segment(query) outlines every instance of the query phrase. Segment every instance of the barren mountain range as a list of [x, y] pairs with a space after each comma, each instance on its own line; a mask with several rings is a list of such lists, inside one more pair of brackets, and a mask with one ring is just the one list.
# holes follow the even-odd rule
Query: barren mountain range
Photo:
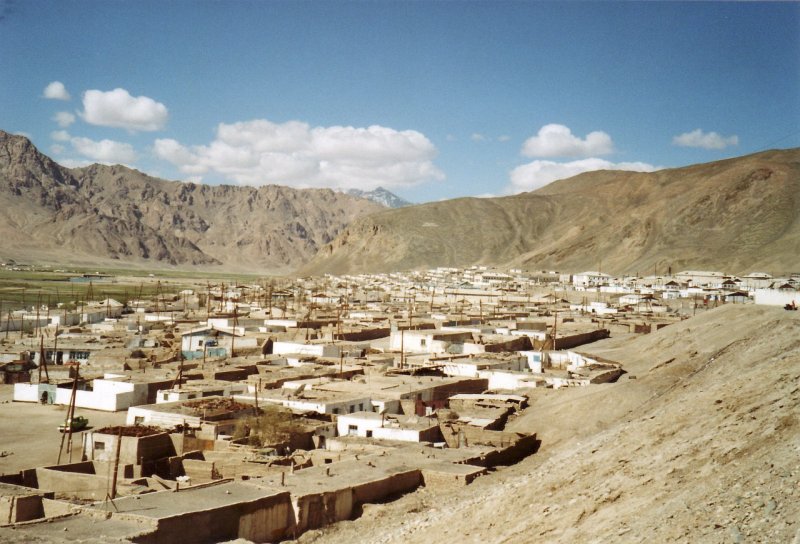
[[133, 266], [198, 266], [241, 271], [290, 272], [298, 269], [303, 274], [379, 272], [441, 266], [491, 265], [560, 270], [598, 269], [615, 273], [627, 273], [710, 268], [742, 273], [760, 269], [777, 273], [800, 270], [800, 149], [768, 151], [739, 158], [650, 173], [611, 171], [592, 172], [556, 182], [534, 192], [499, 198], [464, 198], [387, 210], [384, 206], [356, 196], [319, 189], [301, 190], [272, 185], [256, 187], [196, 184], [162, 180], [122, 166], [94, 166], [66, 169], [39, 152], [27, 138], [0, 132], [0, 210], [0, 257], [47, 262]]
[[709, 268], [744, 273], [756, 270], [787, 271], [800, 269], [800, 149], [768, 151], [744, 157], [649, 173], [614, 171], [591, 172], [558, 181], [536, 191], [502, 198], [465, 198], [385, 211], [356, 219], [303, 269], [307, 272], [377, 272], [424, 267], [481, 264], [578, 271], [587, 269], [626, 273]]
[[97, 165], [73, 169], [64, 168], [39, 152], [28, 139], [0, 132], [0, 208], [7, 213], [0, 214], [0, 257], [77, 264], [212, 266], [216, 265], [228, 270], [288, 272], [311, 258], [319, 247], [331, 241], [337, 232], [356, 217], [383, 209], [381, 205], [365, 199], [321, 189], [301, 190], [272, 185], [257, 188], [238, 186], [196, 184], [161, 180], [126, 167]]

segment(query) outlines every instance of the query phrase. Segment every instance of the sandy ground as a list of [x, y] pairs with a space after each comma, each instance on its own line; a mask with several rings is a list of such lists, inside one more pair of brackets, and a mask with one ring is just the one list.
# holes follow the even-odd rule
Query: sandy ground
[[[648, 335], [611, 338], [582, 350], [622, 362], [629, 373], [616, 383], [586, 388], [535, 391], [529, 409], [508, 423], [512, 429], [536, 432], [543, 443], [539, 452], [520, 463], [483, 476], [467, 487], [446, 491], [423, 489], [386, 504], [366, 505], [362, 517], [300, 536], [299, 543], [426, 543], [437, 540], [471, 543], [643, 543], [660, 542], [745, 543], [755, 542], [800, 544], [800, 313], [755, 306], [724, 306]], [[57, 454], [58, 408], [0, 403], [0, 437], [13, 439], [42, 435], [38, 445], [24, 443], [28, 453], [47, 447], [46, 462]], [[43, 464], [32, 459], [20, 466]], [[14, 414], [15, 422], [5, 421], [7, 414]]]
[[775, 542], [800, 544], [800, 314], [775, 308], [729, 305], [648, 335], [628, 340], [610, 339], [586, 349], [625, 363], [629, 374], [615, 384], [580, 389], [536, 391], [530, 409], [509, 424], [513, 429], [537, 432], [542, 440], [540, 452], [516, 465], [482, 477], [467, 488], [450, 492], [417, 491], [389, 504], [367, 506], [363, 517], [301, 536], [300, 542], [428, 543], [432, 538], [474, 543], [695, 542], [712, 543]]
[[[13, 385], [0, 385], [0, 452], [6, 452], [5, 456], [0, 457], [0, 474], [10, 474], [24, 469], [55, 464], [57, 460], [62, 436], [57, 427], [64, 422], [66, 407], [51, 405], [42, 405], [33, 403], [13, 402]], [[90, 427], [125, 424], [126, 412], [113, 413], [76, 409], [76, 415], [81, 415], [88, 418]], [[74, 449], [73, 461], [79, 461], [80, 433], [73, 436]], [[62, 455], [62, 462], [69, 457]]]

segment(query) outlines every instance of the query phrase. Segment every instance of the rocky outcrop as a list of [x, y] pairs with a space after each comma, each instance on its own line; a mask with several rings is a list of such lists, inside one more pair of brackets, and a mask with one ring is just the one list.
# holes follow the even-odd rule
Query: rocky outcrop
[[383, 209], [380, 205], [361, 198], [326, 190], [301, 190], [271, 185], [256, 188], [224, 185], [213, 186], [162, 180], [123, 166], [94, 165], [75, 169], [64, 168], [39, 152], [27, 138], [0, 132], [0, 205], [11, 212], [0, 217], [0, 257], [54, 262], [165, 265], [222, 266], [230, 270], [273, 272], [289, 271], [306, 262], [356, 217]]

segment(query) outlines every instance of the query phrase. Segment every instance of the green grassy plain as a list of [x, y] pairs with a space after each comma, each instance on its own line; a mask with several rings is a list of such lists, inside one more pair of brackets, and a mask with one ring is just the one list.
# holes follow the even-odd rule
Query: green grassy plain
[[[28, 269], [16, 270], [6, 267], [0, 269], [0, 312], [4, 313], [11, 310], [46, 304], [52, 307], [59, 303], [71, 303], [112, 298], [122, 302], [135, 298], [153, 296], [159, 292], [169, 294], [188, 288], [198, 289], [208, 283], [215, 284], [251, 283], [259, 281], [259, 276], [240, 274], [210, 273], [194, 271], [176, 270], [150, 272], [139, 269], [127, 269], [75, 268], [54, 270], [50, 267], [32, 267]], [[88, 278], [75, 281], [70, 280], [85, 274], [97, 275], [97, 278]]]

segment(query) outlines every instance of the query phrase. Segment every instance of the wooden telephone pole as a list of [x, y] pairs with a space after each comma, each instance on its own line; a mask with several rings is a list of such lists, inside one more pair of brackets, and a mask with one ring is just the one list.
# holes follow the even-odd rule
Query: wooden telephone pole
[[[42, 335], [40, 345], [40, 357], [38, 373], [38, 383], [49, 383], [49, 374], [47, 368], [46, 356], [44, 346], [44, 338]], [[42, 381], [42, 370], [44, 370], [45, 376], [45, 382]], [[54, 349], [54, 358], [56, 353]], [[57, 335], [57, 328], [56, 333]]]
[[74, 414], [77, 391], [77, 387], [79, 378], [79, 362], [70, 362], [66, 364], [75, 367], [75, 371], [74, 376], [70, 400], [67, 410], [65, 421], [65, 428], [62, 436], [57, 463], [60, 464], [61, 457], [64, 445], [65, 439], [68, 439], [68, 444], [67, 448], [71, 457], [72, 429], [72, 421]]

